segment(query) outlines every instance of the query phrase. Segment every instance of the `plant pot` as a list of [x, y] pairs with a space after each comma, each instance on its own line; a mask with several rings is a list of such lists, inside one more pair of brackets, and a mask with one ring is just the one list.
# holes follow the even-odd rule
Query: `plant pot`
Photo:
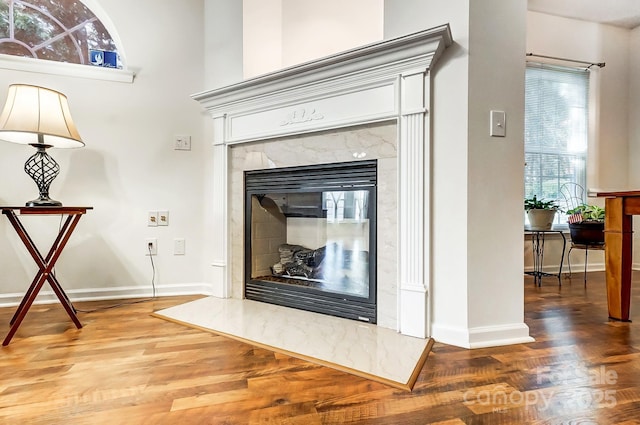
[[539, 209], [532, 209], [527, 212], [531, 230], [547, 230], [551, 229], [555, 216], [557, 210]]
[[572, 241], [574, 244], [591, 245], [604, 245], [604, 222], [591, 221], [593, 222], [586, 221], [578, 223], [570, 223], [569, 226]]

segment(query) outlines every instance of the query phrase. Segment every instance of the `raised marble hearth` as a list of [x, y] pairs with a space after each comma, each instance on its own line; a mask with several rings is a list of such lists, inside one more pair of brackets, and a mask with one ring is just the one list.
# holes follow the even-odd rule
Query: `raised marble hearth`
[[247, 343], [379, 382], [405, 390], [411, 390], [430, 352], [434, 340], [409, 337], [382, 327], [284, 307], [248, 300], [225, 299], [208, 297], [155, 312], [154, 316], [228, 337]]

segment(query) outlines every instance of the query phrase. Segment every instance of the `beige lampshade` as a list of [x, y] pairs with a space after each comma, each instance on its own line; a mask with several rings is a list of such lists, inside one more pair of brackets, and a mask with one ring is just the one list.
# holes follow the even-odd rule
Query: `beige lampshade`
[[33, 145], [42, 144], [59, 148], [71, 148], [85, 146], [71, 117], [66, 95], [51, 89], [31, 85], [15, 84], [9, 86], [7, 100], [0, 117], [0, 140], [16, 143]]

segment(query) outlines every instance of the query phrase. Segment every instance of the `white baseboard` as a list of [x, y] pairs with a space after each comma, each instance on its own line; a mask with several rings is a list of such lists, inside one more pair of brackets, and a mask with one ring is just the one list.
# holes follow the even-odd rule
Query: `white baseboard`
[[438, 342], [470, 349], [491, 347], [534, 342], [535, 340], [529, 336], [529, 329], [527, 325], [523, 323], [516, 323], [516, 324], [493, 326], [470, 328], [456, 328], [434, 324], [432, 328], [432, 338]]
[[[605, 271], [605, 267], [604, 263], [594, 263], [588, 262], [587, 267], [587, 272]], [[545, 265], [543, 268], [543, 272], [554, 274], [558, 274], [558, 265]], [[571, 263], [571, 270], [573, 273], [580, 272], [584, 272], [584, 263]], [[564, 274], [569, 273], [569, 268], [567, 263], [563, 263], [562, 273]], [[534, 271], [533, 266], [529, 266], [524, 268], [524, 272], [530, 272]], [[636, 269], [635, 265], [633, 268]]]
[[[143, 298], [153, 296], [153, 289], [147, 286], [143, 287], [137, 286], [132, 286], [128, 287], [96, 288], [71, 289], [64, 291], [72, 302]], [[182, 283], [184, 284], [156, 285], [155, 295], [163, 297], [168, 296], [195, 295], [212, 295], [212, 289], [210, 284], [206, 283]], [[21, 301], [25, 294], [23, 293], [10, 293], [6, 294], [0, 294], [0, 307], [8, 307], [17, 306]], [[41, 290], [33, 304], [48, 304], [58, 302], [56, 295], [50, 288]]]
[[[594, 263], [588, 262], [587, 268], [587, 272], [605, 271], [605, 267], [604, 263]], [[572, 263], [571, 268], [571, 272], [580, 272], [584, 271], [584, 263], [580, 263], [576, 264]], [[543, 272], [553, 273], [557, 274], [558, 269], [558, 265], [551, 265], [543, 267]], [[563, 265], [562, 274], [569, 273], [569, 269], [568, 264], [564, 263]], [[632, 263], [632, 270], [640, 270], [640, 263]], [[529, 272], [533, 271], [533, 266], [529, 266], [524, 268], [524, 272]]]

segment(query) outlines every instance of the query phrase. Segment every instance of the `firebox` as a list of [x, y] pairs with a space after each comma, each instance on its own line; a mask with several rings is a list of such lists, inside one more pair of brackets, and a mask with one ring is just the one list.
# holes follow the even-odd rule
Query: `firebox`
[[249, 299], [357, 320], [376, 323], [376, 201], [377, 161], [364, 161], [245, 171], [245, 276], [244, 297]]

